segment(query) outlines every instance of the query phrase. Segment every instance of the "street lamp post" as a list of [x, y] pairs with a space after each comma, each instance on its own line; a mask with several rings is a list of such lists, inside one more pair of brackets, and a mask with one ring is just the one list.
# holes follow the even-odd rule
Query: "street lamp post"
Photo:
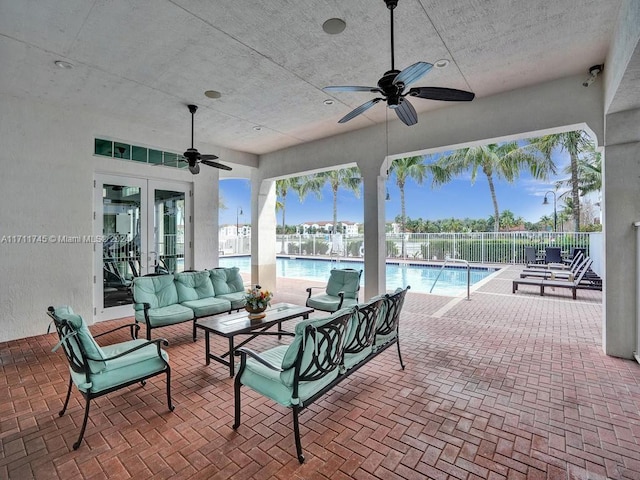
[[553, 194], [554, 202], [553, 200], [554, 214], [554, 232], [557, 232], [557, 199], [555, 191], [547, 191], [544, 196], [543, 205], [548, 205], [549, 203], [547, 197], [549, 193]]
[[239, 216], [243, 214], [242, 207], [237, 207], [236, 226], [236, 253], [241, 253], [240, 250], [240, 240], [239, 221]]
[[237, 211], [236, 226], [236, 234], [239, 238], [239, 216], [243, 214], [242, 207], [237, 207]]

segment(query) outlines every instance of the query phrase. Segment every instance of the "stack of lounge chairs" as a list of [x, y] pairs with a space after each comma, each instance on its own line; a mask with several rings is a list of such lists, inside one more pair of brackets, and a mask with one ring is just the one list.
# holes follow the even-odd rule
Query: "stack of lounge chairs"
[[557, 264], [558, 263], [544, 265], [540, 264], [528, 264], [526, 268], [520, 273], [520, 279], [513, 280], [512, 292], [515, 293], [520, 285], [529, 285], [539, 287], [540, 295], [544, 295], [545, 288], [569, 288], [572, 292], [573, 299], [577, 299], [577, 289], [589, 289], [602, 290], [602, 279], [591, 269], [592, 261], [589, 257], [583, 255], [582, 252], [578, 252], [574, 257], [569, 265]]

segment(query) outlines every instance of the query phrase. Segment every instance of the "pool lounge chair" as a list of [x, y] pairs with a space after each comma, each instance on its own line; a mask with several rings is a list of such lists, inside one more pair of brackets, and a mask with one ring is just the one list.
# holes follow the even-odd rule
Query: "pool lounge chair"
[[589, 269], [592, 263], [591, 259], [587, 258], [583, 265], [577, 277], [573, 281], [565, 280], [555, 280], [531, 278], [517, 279], [513, 280], [512, 291], [515, 294], [518, 289], [519, 285], [527, 285], [538, 286], [540, 290], [540, 296], [544, 296], [544, 291], [546, 287], [555, 288], [569, 288], [572, 290], [572, 294], [574, 301], [577, 297], [577, 289], [582, 287], [580, 285], [586, 273]]
[[558, 268], [551, 266], [545, 266], [545, 268], [527, 268], [522, 271], [520, 275], [521, 278], [531, 277], [536, 278], [561, 279], [572, 279], [577, 276], [583, 264], [587, 259], [582, 257], [582, 253], [579, 253], [572, 261], [570, 265], [563, 265], [562, 268]]
[[561, 252], [561, 248], [557, 247], [545, 247], [545, 257], [544, 262], [547, 264], [564, 264]]
[[527, 267], [539, 265], [540, 266], [545, 266], [542, 264], [543, 258], [538, 256], [536, 247], [524, 247], [525, 255], [525, 263]]

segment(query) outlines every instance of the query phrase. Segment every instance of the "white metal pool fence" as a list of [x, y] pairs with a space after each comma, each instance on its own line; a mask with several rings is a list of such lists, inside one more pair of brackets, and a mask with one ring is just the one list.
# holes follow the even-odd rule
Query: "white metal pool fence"
[[[542, 254], [547, 247], [560, 247], [563, 255], [570, 257], [574, 248], [585, 248], [588, 255], [598, 254], [590, 251], [590, 246], [594, 244], [600, 245], [601, 233], [571, 232], [482, 232], [480, 233], [434, 233], [386, 234], [386, 259], [421, 260], [443, 260], [447, 258], [454, 258], [481, 263], [525, 263], [525, 247], [533, 246]], [[278, 254], [315, 257], [332, 256], [360, 258], [364, 257], [364, 235], [334, 235], [317, 233], [317, 234], [276, 235], [276, 250]], [[251, 236], [220, 238], [220, 253], [224, 255], [238, 254], [250, 255]]]

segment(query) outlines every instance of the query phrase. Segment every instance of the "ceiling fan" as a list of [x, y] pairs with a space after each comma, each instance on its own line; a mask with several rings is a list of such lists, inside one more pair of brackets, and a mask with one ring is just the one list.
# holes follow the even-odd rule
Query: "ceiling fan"
[[383, 0], [390, 12], [391, 26], [391, 70], [387, 71], [379, 80], [376, 87], [356, 86], [330, 86], [322, 89], [326, 92], [366, 92], [382, 94], [381, 96], [373, 99], [361, 105], [340, 119], [338, 123], [344, 123], [356, 117], [381, 101], [386, 101], [389, 108], [394, 109], [401, 121], [410, 126], [417, 123], [417, 113], [407, 97], [414, 97], [433, 100], [448, 101], [471, 101], [475, 97], [475, 93], [455, 89], [436, 87], [416, 87], [405, 90], [408, 86], [421, 78], [432, 69], [433, 65], [426, 62], [417, 62], [401, 71], [395, 69], [394, 60], [394, 35], [393, 12], [399, 0]]
[[197, 149], [194, 148], [194, 116], [198, 107], [195, 105], [187, 105], [192, 117], [191, 128], [191, 147], [186, 150], [183, 155], [185, 160], [189, 165], [189, 169], [192, 174], [198, 174], [200, 171], [200, 163], [216, 168], [230, 171], [233, 168], [213, 161], [219, 158], [218, 156], [210, 154], [200, 154]]

